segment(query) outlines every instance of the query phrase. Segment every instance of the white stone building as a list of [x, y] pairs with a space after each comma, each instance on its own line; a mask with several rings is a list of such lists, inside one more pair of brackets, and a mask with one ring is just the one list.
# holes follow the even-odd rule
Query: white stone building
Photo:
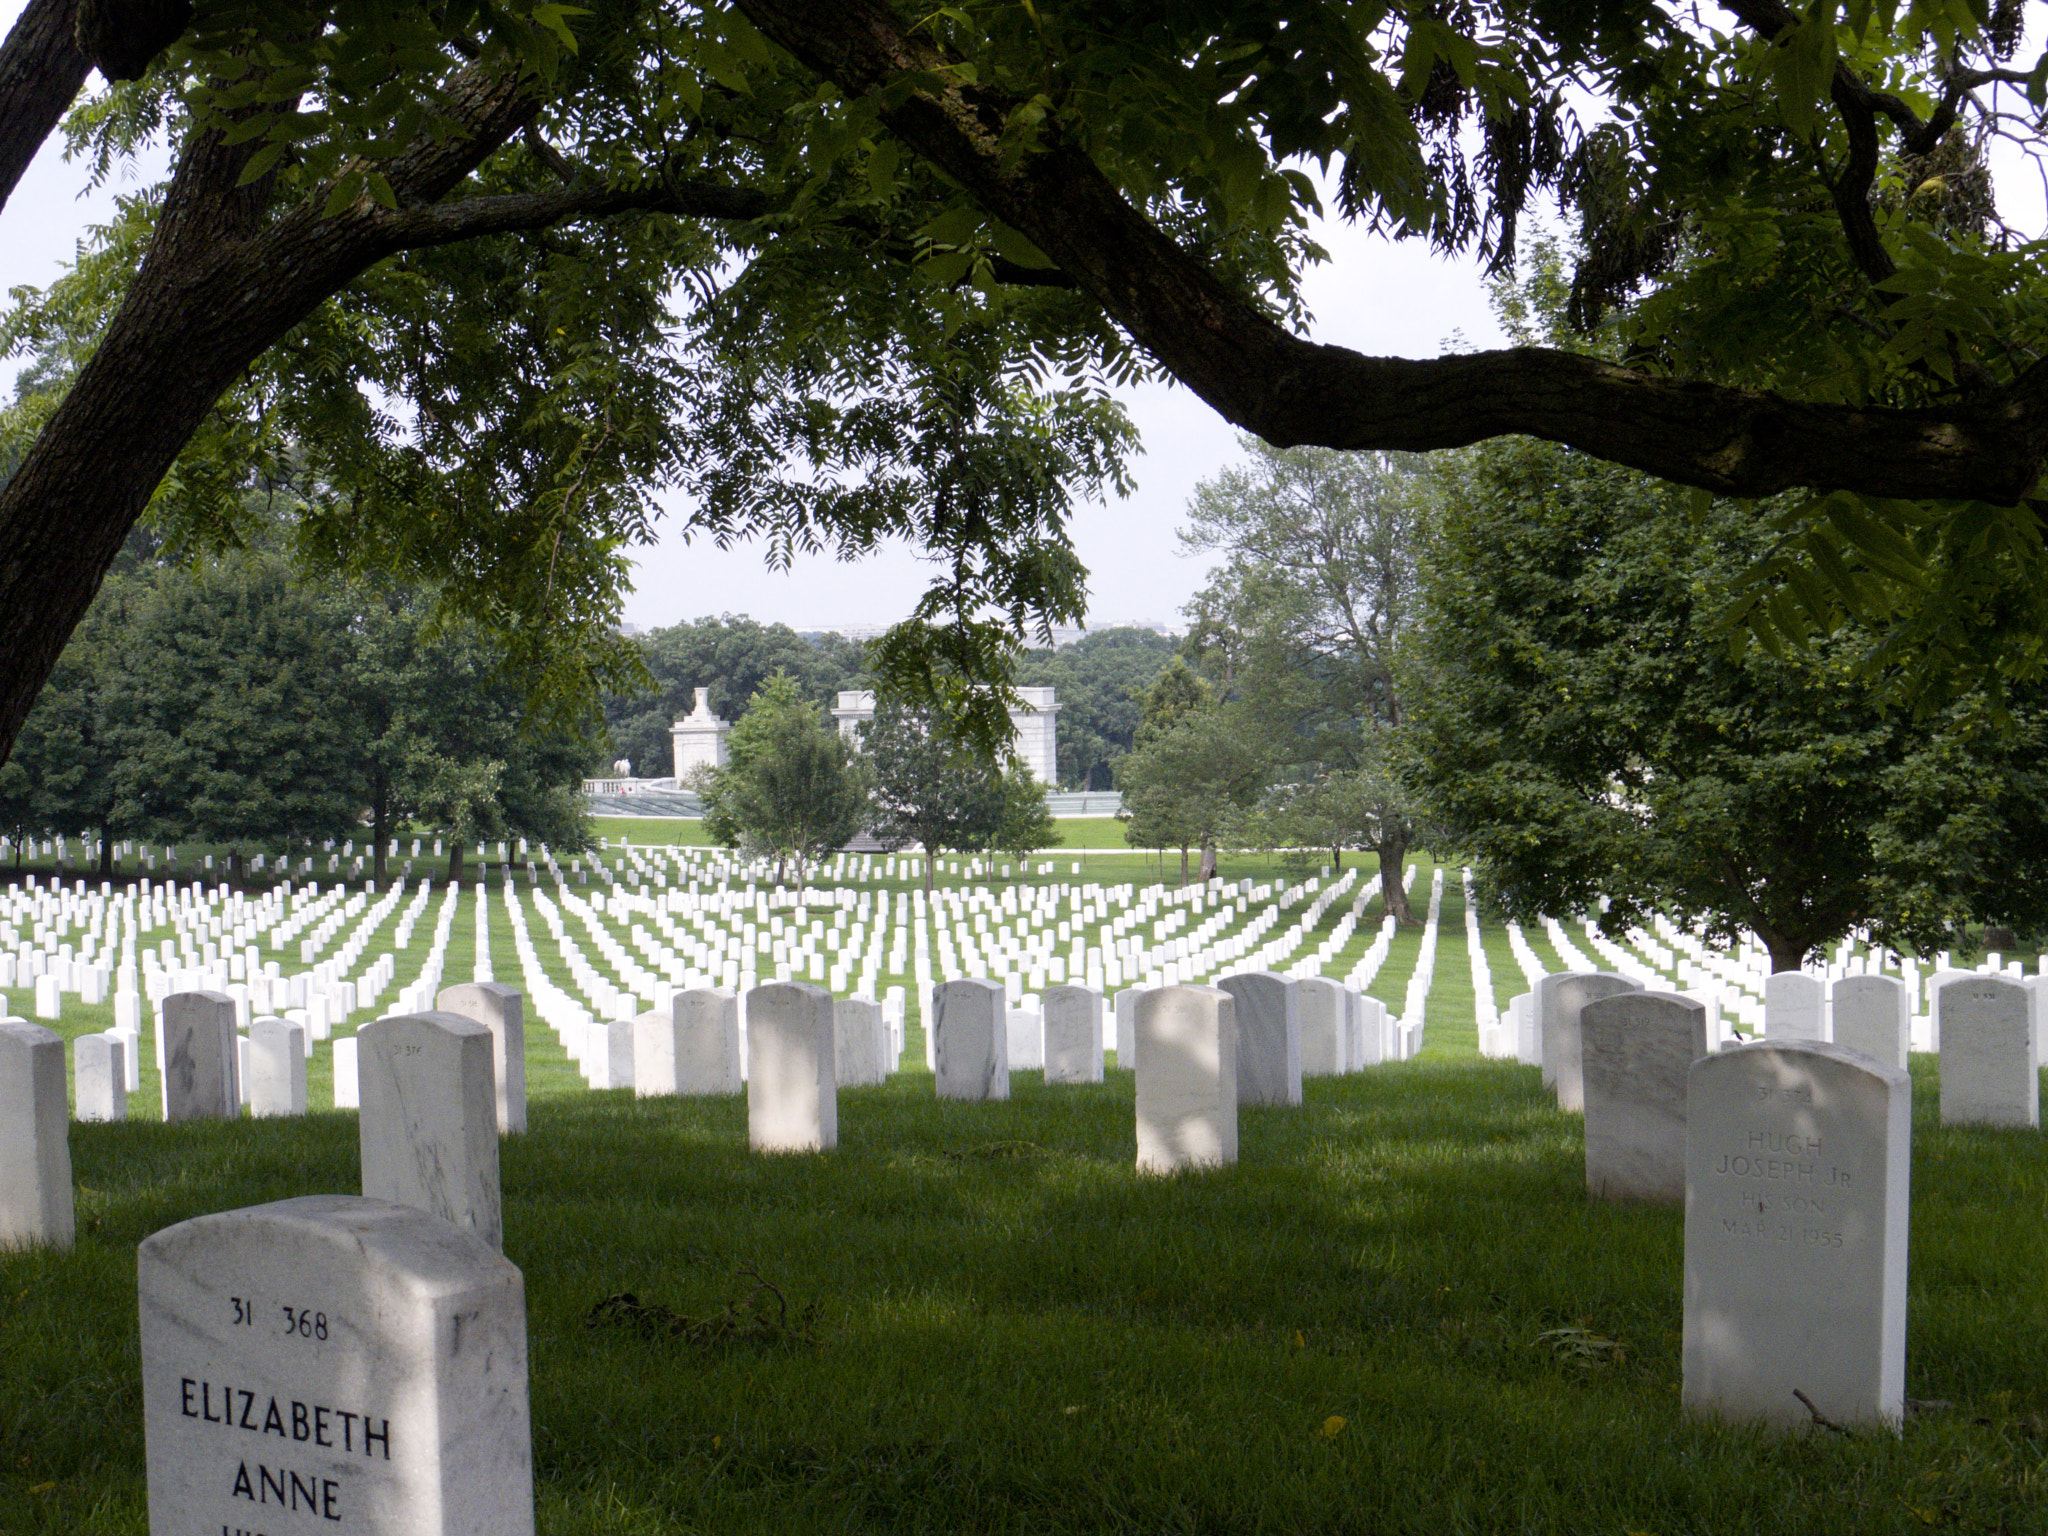
[[[1057, 785], [1057, 736], [1056, 719], [1059, 708], [1052, 687], [1024, 687], [1015, 690], [1024, 707], [1010, 709], [1015, 749], [1030, 773], [1049, 788]], [[832, 713], [843, 737], [858, 746], [858, 728], [875, 715], [875, 695], [870, 691], [840, 691]]]
[[695, 707], [692, 713], [672, 725], [675, 778], [679, 787], [686, 785], [690, 774], [700, 767], [722, 767], [728, 760], [727, 738], [732, 725], [713, 714], [708, 702], [708, 688], [695, 688]]

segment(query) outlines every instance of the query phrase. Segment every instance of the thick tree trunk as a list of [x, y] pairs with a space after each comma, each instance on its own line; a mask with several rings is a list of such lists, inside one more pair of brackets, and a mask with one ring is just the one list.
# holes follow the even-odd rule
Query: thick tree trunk
[[1189, 884], [1189, 848], [1184, 845], [1180, 848], [1180, 882], [1183, 889]]
[[389, 821], [389, 797], [387, 788], [381, 782], [372, 794], [372, 828], [373, 838], [372, 877], [381, 890], [385, 883], [386, 850]]
[[102, 880], [111, 880], [114, 873], [114, 842], [112, 838], [109, 823], [103, 821], [100, 828], [100, 850], [99, 875]]
[[81, 90], [91, 66], [75, 40], [76, 0], [30, 0], [0, 46], [0, 208], [4, 205], [31, 161]]
[[1759, 930], [1758, 937], [1764, 941], [1771, 956], [1773, 973], [1799, 970], [1813, 947], [1811, 943], [1781, 934]]
[[1217, 851], [1213, 842], [1206, 842], [1202, 845], [1199, 878], [1205, 884], [1215, 878], [1217, 869]]
[[451, 843], [448, 879], [452, 884], [461, 880], [463, 875], [466, 851], [466, 843], [460, 839], [452, 839]]
[[1398, 925], [1413, 926], [1416, 922], [1403, 882], [1405, 859], [1409, 844], [1404, 840], [1388, 840], [1379, 844], [1375, 850], [1379, 860], [1383, 903], [1385, 911], [1396, 918]]

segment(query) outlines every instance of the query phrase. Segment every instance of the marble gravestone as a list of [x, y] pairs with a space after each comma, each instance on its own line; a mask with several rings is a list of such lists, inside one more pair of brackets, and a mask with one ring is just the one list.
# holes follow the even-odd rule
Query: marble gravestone
[[331, 1047], [333, 1108], [359, 1108], [360, 1102], [358, 1062], [359, 1050], [357, 1038], [353, 1035], [334, 1039]]
[[1943, 1125], [1981, 1125], [2039, 1128], [2039, 1056], [2028, 990], [2019, 981], [1974, 974], [1948, 983], [1941, 991], [1940, 1078], [1940, 1118]]
[[836, 1079], [841, 1086], [875, 1086], [886, 1082], [886, 1044], [889, 1029], [883, 1019], [881, 1005], [871, 999], [847, 998], [834, 1001], [834, 1050]]
[[523, 1133], [527, 1126], [523, 996], [516, 988], [497, 982], [471, 982], [442, 989], [437, 998], [437, 1011], [461, 1015], [485, 1026], [493, 1037], [494, 1074], [498, 1127], [501, 1134]]
[[749, 1063], [747, 1082], [749, 1142], [755, 1151], [823, 1151], [837, 1145], [834, 997], [829, 991], [808, 983], [787, 982], [755, 987], [747, 996]]
[[1796, 970], [1772, 973], [1765, 982], [1765, 1038], [1779, 1041], [1818, 1041], [1825, 1038], [1825, 988], [1820, 979]]
[[1237, 1102], [1242, 1105], [1299, 1105], [1302, 1101], [1302, 1064], [1297, 982], [1272, 972], [1258, 971], [1228, 974], [1216, 984], [1233, 998], [1236, 1026]]
[[1758, 1420], [1785, 1431], [1813, 1425], [1813, 1410], [1841, 1425], [1899, 1423], [1903, 1408], [1912, 1080], [1904, 1071], [1831, 1043], [1766, 1041], [1716, 1052], [1693, 1063], [1688, 1079], [1682, 1402], [1690, 1412], [1732, 1420]]
[[1831, 1008], [1834, 1042], [1901, 1069], [1908, 1065], [1910, 1014], [1908, 993], [1899, 979], [1890, 976], [1864, 975], [1840, 978], [1833, 983]]
[[1218, 986], [1172, 986], [1145, 989], [1139, 996], [1134, 1024], [1139, 1040], [1135, 1092], [1137, 1167], [1140, 1172], [1161, 1173], [1234, 1164], [1238, 1157], [1238, 1082], [1236, 1006], [1233, 996]]
[[1103, 1001], [1100, 992], [1087, 986], [1067, 984], [1048, 988], [1042, 1000], [1046, 1083], [1098, 1083], [1104, 1081], [1104, 1057], [1102, 1033]]
[[1117, 992], [1113, 1000], [1114, 1026], [1114, 1049], [1117, 1068], [1135, 1072], [1137, 1052], [1135, 1029], [1136, 1011], [1139, 998], [1146, 989], [1139, 987], [1129, 987]]
[[498, 1248], [502, 1247], [502, 1211], [492, 1034], [483, 1024], [454, 1013], [435, 1012], [379, 1019], [358, 1031], [359, 1138], [364, 1196], [426, 1211]]
[[696, 988], [674, 993], [668, 1012], [654, 1011], [640, 1015], [635, 1022], [635, 1093], [640, 1096], [669, 1095], [698, 1096], [739, 1094], [743, 1087], [740, 1061], [739, 1004], [736, 992], [710, 988]]
[[1587, 1195], [1597, 1199], [1678, 1204], [1685, 1198], [1686, 1087], [1692, 1062], [1708, 1053], [1706, 1006], [1669, 992], [1623, 992], [1590, 1002], [1579, 1012]]
[[49, 1029], [19, 1020], [0, 1021], [0, 1250], [36, 1247], [70, 1249], [75, 1237], [74, 1194], [68, 1144], [69, 1117], [64, 1041]]
[[519, 1270], [479, 1238], [419, 1210], [370, 1199], [325, 1194], [198, 1217], [153, 1234], [138, 1249], [139, 1313], [150, 1529], [159, 1536], [332, 1531], [357, 1536], [532, 1536], [534, 1519], [523, 1280]]
[[1348, 1070], [1351, 1057], [1350, 1033], [1351, 1001], [1341, 983], [1326, 977], [1312, 977], [1294, 982], [1297, 1005], [1300, 1064], [1302, 1077], [1340, 1075]]
[[130, 1045], [129, 1038], [115, 1031], [78, 1036], [73, 1045], [76, 1116], [80, 1121], [119, 1121], [125, 1119], [128, 1084], [126, 1060]]
[[1641, 990], [1640, 984], [1616, 974], [1600, 972], [1551, 973], [1539, 979], [1535, 992], [1540, 1034], [1541, 1068], [1545, 1085], [1554, 1088], [1559, 1110], [1575, 1113], [1583, 1110], [1583, 1088], [1580, 1037], [1580, 1011], [1588, 1003], [1623, 992]]
[[249, 1105], [253, 1118], [304, 1115], [307, 1111], [306, 1032], [302, 1026], [274, 1017], [262, 1017], [252, 1023], [249, 1036], [250, 1058]]
[[610, 1089], [634, 1088], [636, 1068], [635, 1057], [636, 1022], [631, 1019], [609, 1021], [601, 1026], [602, 1080], [592, 1086]]
[[166, 1122], [239, 1117], [240, 1103], [236, 1069], [239, 1037], [235, 1025], [235, 1004], [229, 996], [209, 990], [170, 993], [161, 1004], [163, 1027], [162, 1080]]
[[1384, 1001], [1361, 992], [1354, 1001], [1358, 1011], [1360, 1052], [1357, 1061], [1359, 1067], [1385, 1064], [1388, 1054], [1388, 1017]]
[[1007, 1006], [1003, 987], [997, 983], [969, 978], [945, 982], [933, 987], [931, 1012], [935, 1055], [935, 1093], [940, 1098], [967, 1100], [1009, 1099]]
[[1042, 1014], [1035, 1008], [1005, 1006], [1005, 1017], [1007, 1066], [1011, 1071], [1042, 1070], [1044, 1063], [1044, 1039]]

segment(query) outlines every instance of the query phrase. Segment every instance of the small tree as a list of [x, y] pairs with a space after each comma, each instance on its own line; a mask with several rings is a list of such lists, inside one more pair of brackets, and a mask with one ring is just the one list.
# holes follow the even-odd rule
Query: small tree
[[721, 844], [756, 846], [776, 860], [776, 881], [781, 882], [792, 860], [800, 883], [810, 862], [846, 844], [859, 830], [866, 807], [865, 776], [842, 737], [824, 722], [821, 711], [803, 698], [795, 681], [778, 671], [756, 695], [729, 737], [729, 761], [713, 773], [704, 792], [707, 829]]
[[970, 851], [985, 848], [1003, 831], [1009, 801], [1003, 777], [991, 762], [978, 758], [942, 731], [929, 711], [884, 699], [865, 728], [864, 741], [873, 783], [874, 834], [892, 848], [915, 842], [926, 855], [924, 876], [927, 892], [933, 885], [933, 863], [945, 850]]
[[1020, 863], [1039, 850], [1058, 845], [1061, 836], [1049, 810], [1046, 786], [1021, 767], [1013, 765], [1004, 774], [1002, 780], [1002, 814], [991, 843], [994, 847]]
[[1269, 763], [1243, 719], [1232, 709], [1210, 707], [1189, 709], [1174, 724], [1152, 733], [1141, 732], [1139, 746], [1119, 764], [1126, 840], [1134, 847], [1179, 848], [1182, 885], [1189, 883], [1189, 850], [1201, 850], [1200, 878], [1205, 881], [1215, 876], [1218, 846], [1242, 841], [1248, 815], [1269, 770]]

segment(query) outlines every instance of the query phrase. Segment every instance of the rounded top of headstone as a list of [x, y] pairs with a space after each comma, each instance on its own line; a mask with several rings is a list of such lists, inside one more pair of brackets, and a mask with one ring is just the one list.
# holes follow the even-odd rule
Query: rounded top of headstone
[[1615, 1015], [1626, 1017], [1654, 1016], [1661, 1014], [1683, 1018], [1706, 1013], [1705, 1003], [1684, 994], [1658, 990], [1634, 990], [1618, 992], [1585, 1004], [1581, 1014], [1582, 1019], [1602, 1020]]
[[389, 1015], [376, 1020], [358, 1030], [358, 1036], [396, 1034], [419, 1034], [425, 1025], [445, 1035], [460, 1037], [480, 1034], [489, 1036], [491, 1032], [486, 1026], [464, 1015], [445, 1011], [429, 1011], [415, 1014]]
[[1822, 1062], [1830, 1069], [1855, 1069], [1888, 1085], [1910, 1085], [1910, 1074], [1864, 1053], [1830, 1042], [1806, 1040], [1764, 1040], [1729, 1047], [1696, 1059], [1690, 1069], [1691, 1076], [1726, 1070], [1751, 1070], [1774, 1056], [1785, 1059], [1788, 1068], [1809, 1069]]
[[832, 994], [823, 988], [811, 983], [791, 980], [786, 982], [769, 982], [757, 986], [748, 993], [750, 1007], [756, 1000], [771, 1003], [788, 998], [814, 999], [819, 998], [832, 999]]
[[49, 1029], [31, 1022], [12, 1017], [0, 1018], [0, 1034], [4, 1034], [24, 1046], [38, 1046], [54, 1043], [62, 1045], [62, 1038]]
[[486, 1241], [440, 1217], [414, 1208], [361, 1196], [319, 1194], [195, 1217], [150, 1235], [138, 1246], [138, 1261], [164, 1263], [189, 1272], [202, 1265], [207, 1251], [230, 1246], [245, 1253], [252, 1244], [276, 1249], [281, 1255], [300, 1260], [323, 1251], [335, 1262], [368, 1269], [419, 1297], [459, 1293], [491, 1280], [518, 1280], [521, 1271]]

